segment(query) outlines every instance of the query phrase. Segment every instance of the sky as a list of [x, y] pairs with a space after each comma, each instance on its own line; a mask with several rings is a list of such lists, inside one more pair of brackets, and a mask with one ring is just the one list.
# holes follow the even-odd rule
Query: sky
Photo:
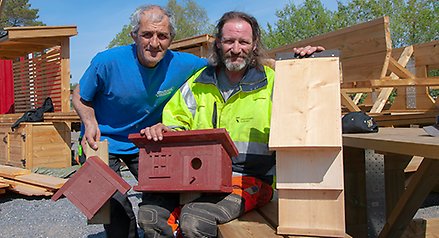
[[[154, 4], [165, 6], [169, 0], [153, 0], [149, 1], [141, 0], [107, 0], [103, 1], [91, 0], [28, 0], [32, 8], [39, 9], [39, 16], [38, 20], [44, 23], [48, 26], [62, 26], [73, 25], [77, 26], [78, 34], [70, 38], [70, 55], [71, 83], [77, 83], [88, 66], [91, 60], [97, 53], [105, 50], [111, 40], [120, 32], [124, 25], [128, 24], [131, 13], [139, 6], [146, 4]], [[277, 19], [275, 14], [277, 10], [282, 10], [288, 3], [301, 4], [304, 0], [203, 0], [196, 0], [197, 4], [206, 10], [209, 19], [211, 24], [215, 24], [218, 19], [227, 11], [236, 10], [242, 11], [253, 15], [259, 22], [262, 28], [266, 28], [267, 23], [274, 25]], [[336, 9], [337, 4], [335, 0], [321, 0], [325, 7], [332, 10]], [[181, 0], [177, 0], [178, 4], [183, 2]]]

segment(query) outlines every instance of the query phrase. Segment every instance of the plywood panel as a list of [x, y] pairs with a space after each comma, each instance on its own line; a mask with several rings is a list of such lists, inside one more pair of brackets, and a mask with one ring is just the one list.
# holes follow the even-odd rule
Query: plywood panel
[[301, 150], [279, 151], [276, 152], [277, 167], [276, 170], [281, 172], [277, 173], [276, 182], [276, 188], [281, 189], [328, 189], [343, 190], [343, 173], [342, 150], [315, 149], [317, 150]]
[[320, 58], [289, 60], [276, 61], [276, 66], [275, 83], [274, 88], [270, 138], [269, 145], [271, 149], [326, 147], [340, 148], [342, 143], [341, 140], [341, 128], [340, 75], [339, 62], [338, 58], [332, 57], [328, 58]]
[[339, 190], [290, 190], [278, 189], [279, 201], [279, 223], [278, 232], [281, 234], [302, 235], [332, 237], [344, 237], [345, 233], [344, 227], [345, 223], [344, 218], [344, 192]]

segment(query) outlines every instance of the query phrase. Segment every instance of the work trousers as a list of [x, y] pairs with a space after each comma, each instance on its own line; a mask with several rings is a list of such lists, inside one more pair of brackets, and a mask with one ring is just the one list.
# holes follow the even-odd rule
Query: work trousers
[[[126, 194], [124, 195], [117, 191], [114, 196], [110, 200], [110, 224], [105, 224], [104, 227], [106, 234], [108, 238], [138, 238], [137, 225], [134, 211], [133, 210], [132, 205], [128, 198]], [[123, 155], [109, 154], [109, 167], [121, 176], [121, 161], [123, 161], [127, 166], [129, 170], [137, 180], [138, 176], [138, 161], [139, 159], [138, 154], [127, 155]]]
[[242, 177], [234, 177], [232, 183], [234, 188], [232, 194], [215, 193], [204, 194], [200, 197], [180, 207], [179, 204], [179, 194], [171, 193], [144, 193], [142, 197], [142, 202], [139, 206], [139, 225], [144, 231], [146, 237], [171, 237], [184, 235], [182, 236], [186, 238], [199, 237], [217, 237], [217, 225], [228, 222], [255, 208], [260, 207], [266, 204], [271, 200], [273, 193], [272, 186], [253, 177], [246, 176]]

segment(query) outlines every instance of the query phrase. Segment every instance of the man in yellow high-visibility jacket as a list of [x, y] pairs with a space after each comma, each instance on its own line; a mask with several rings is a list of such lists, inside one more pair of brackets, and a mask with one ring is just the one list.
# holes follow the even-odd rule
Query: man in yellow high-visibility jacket
[[[274, 80], [274, 72], [271, 68], [263, 66], [262, 62], [266, 57], [261, 43], [259, 26], [255, 18], [242, 12], [228, 12], [222, 16], [217, 25], [216, 41], [213, 46], [213, 52], [209, 59], [209, 66], [198, 71], [181, 87], [166, 105], [163, 112], [163, 122], [151, 127], [147, 127], [141, 131], [148, 139], [159, 140], [163, 139], [163, 132], [175, 129], [186, 130], [216, 128], [226, 128], [239, 151], [239, 156], [232, 159], [233, 176], [232, 183], [234, 188], [232, 194], [206, 194], [182, 207], [179, 217], [179, 228], [184, 237], [217, 237], [217, 225], [228, 222], [257, 207], [263, 206], [271, 200], [273, 193], [272, 185], [275, 163], [274, 154], [268, 150], [268, 144], [272, 103], [271, 99]], [[176, 213], [174, 208], [179, 208], [179, 197], [175, 194], [144, 193], [142, 202], [139, 206], [139, 224], [144, 230], [146, 236], [172, 237], [177, 227], [174, 222]]]

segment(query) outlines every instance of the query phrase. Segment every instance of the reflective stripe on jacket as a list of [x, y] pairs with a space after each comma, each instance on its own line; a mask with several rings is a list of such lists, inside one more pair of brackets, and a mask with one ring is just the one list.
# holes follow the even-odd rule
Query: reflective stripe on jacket
[[239, 90], [231, 95], [226, 102], [217, 87], [215, 68], [210, 66], [202, 69], [192, 76], [171, 99], [165, 107], [163, 113], [163, 123], [168, 126], [188, 130], [216, 128], [226, 128], [239, 151], [239, 156], [233, 159], [233, 172], [257, 177], [271, 184], [274, 171], [275, 159], [274, 154], [268, 150], [268, 141], [269, 137], [274, 77], [274, 70], [264, 66], [263, 70], [251, 67], [239, 84]]

